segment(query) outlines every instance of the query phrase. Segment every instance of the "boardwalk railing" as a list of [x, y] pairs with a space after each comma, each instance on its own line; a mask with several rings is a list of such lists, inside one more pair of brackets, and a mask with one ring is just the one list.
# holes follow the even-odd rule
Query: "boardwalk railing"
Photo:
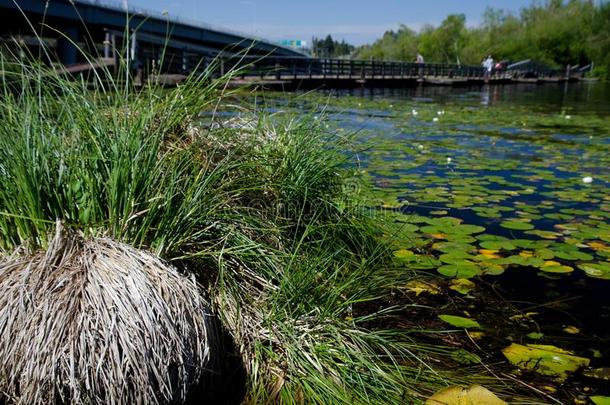
[[403, 62], [369, 61], [359, 60], [331, 59], [266, 58], [261, 60], [252, 60], [250, 65], [247, 69], [249, 75], [260, 76], [273, 76], [278, 79], [287, 78], [358, 79], [381, 79], [386, 78], [430, 76], [435, 77], [480, 77], [484, 75], [484, 68], [476, 66], [464, 66], [428, 63], [422, 64]]
[[[321, 79], [325, 80], [340, 79], [365, 80], [439, 78], [458, 79], [482, 79], [486, 77], [485, 67], [480, 66], [432, 63], [425, 63], [421, 64], [409, 62], [375, 61], [340, 59], [326, 59], [279, 57], [226, 57], [204, 59], [203, 63], [199, 63], [199, 68], [209, 68], [213, 66], [217, 74], [223, 74], [231, 69], [241, 67], [243, 77], [258, 77], [266, 79], [286, 80], [305, 79]], [[491, 76], [496, 77], [556, 77], [564, 74], [563, 73], [533, 62], [529, 62], [512, 69], [493, 70]], [[182, 65], [185, 73], [190, 72], [197, 62], [202, 60], [192, 54], [192, 59]]]

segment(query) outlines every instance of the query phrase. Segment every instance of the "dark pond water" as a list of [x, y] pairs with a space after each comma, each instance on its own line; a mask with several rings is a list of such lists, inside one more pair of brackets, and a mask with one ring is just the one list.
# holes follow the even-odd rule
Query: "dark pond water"
[[[426, 313], [426, 318], [443, 313], [474, 318], [483, 324], [492, 360], [503, 360], [501, 349], [512, 343], [549, 345], [553, 349], [568, 350], [588, 361], [589, 366], [564, 382], [554, 374], [545, 383], [568, 390], [564, 398], [594, 392], [610, 395], [607, 380], [586, 376], [594, 369], [610, 366], [610, 85], [603, 83], [572, 83], [568, 84], [486, 86], [471, 88], [433, 87], [401, 89], [362, 89], [304, 94], [286, 105], [307, 110], [316, 109], [327, 116], [329, 128], [340, 133], [355, 134], [356, 143], [362, 150], [357, 156], [357, 164], [373, 187], [370, 193], [371, 205], [385, 211], [403, 225], [405, 236], [396, 243], [396, 259], [407, 267], [440, 277], [441, 282], [451, 286], [466, 279], [473, 283], [469, 292], [454, 293], [466, 301], [461, 305], [440, 305], [439, 313]], [[447, 301], [458, 302], [449, 295]]]
[[583, 113], [591, 113], [603, 116], [610, 116], [610, 83], [598, 82], [576, 82], [556, 84], [516, 84], [497, 86], [454, 87], [448, 86], [414, 87], [403, 89], [391, 88], [339, 90], [328, 92], [334, 95], [343, 96], [347, 95], [370, 99], [386, 99], [441, 103], [460, 101], [469, 104], [487, 106], [516, 104], [530, 107], [538, 111], [555, 112], [567, 109]]

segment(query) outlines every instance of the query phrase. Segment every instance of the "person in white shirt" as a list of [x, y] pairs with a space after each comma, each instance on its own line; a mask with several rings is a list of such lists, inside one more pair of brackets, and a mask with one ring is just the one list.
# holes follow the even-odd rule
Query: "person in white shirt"
[[494, 65], [494, 63], [493, 59], [491, 55], [487, 55], [489, 56], [482, 62], [482, 65], [485, 69], [485, 77], [488, 78], [491, 76]]

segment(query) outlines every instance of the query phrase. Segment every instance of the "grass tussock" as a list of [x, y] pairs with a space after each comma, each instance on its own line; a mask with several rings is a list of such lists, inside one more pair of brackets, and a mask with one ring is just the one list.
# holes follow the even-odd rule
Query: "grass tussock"
[[[222, 89], [230, 76], [213, 81], [205, 72], [168, 91], [149, 86], [137, 89], [117, 82], [108, 75], [88, 83], [67, 80], [41, 68], [23, 64], [4, 71], [0, 110], [0, 249], [6, 253], [24, 244], [31, 249], [46, 248], [52, 256], [40, 254], [28, 259], [4, 258], [0, 277], [16, 282], [26, 277], [28, 269], [48, 270], [51, 263], [66, 263], [95, 254], [105, 258], [106, 268], [97, 267], [88, 287], [97, 289], [88, 300], [100, 306], [109, 299], [107, 287], [123, 282], [127, 288], [115, 302], [121, 308], [146, 292], [134, 287], [156, 282], [145, 277], [155, 268], [173, 272], [149, 254], [131, 250], [125, 244], [150, 252], [197, 273], [221, 322], [231, 336], [246, 368], [245, 403], [395, 403], [418, 401], [447, 384], [465, 380], [454, 373], [432, 369], [449, 350], [427, 346], [398, 331], [376, 331], [365, 328], [371, 320], [388, 315], [392, 308], [363, 315], [354, 314], [353, 307], [389, 294], [413, 275], [408, 270], [391, 268], [390, 239], [381, 217], [358, 202], [358, 180], [349, 138], [327, 132], [321, 121], [306, 113], [299, 117], [232, 106], [233, 95]], [[197, 367], [205, 367], [205, 352], [197, 346], [203, 330], [189, 343], [182, 340], [193, 334], [172, 334], [171, 340], [131, 340], [130, 331], [116, 330], [118, 320], [103, 312], [94, 311], [68, 351], [58, 367], [66, 367], [66, 376], [53, 373], [47, 352], [34, 353], [42, 346], [24, 346], [4, 354], [7, 364], [0, 386], [9, 400], [22, 375], [40, 384], [27, 399], [61, 402], [64, 383], [78, 403], [94, 384], [106, 384], [94, 395], [127, 395], [128, 387], [118, 377], [122, 362], [103, 368], [96, 357], [111, 350], [97, 340], [100, 334], [110, 341], [123, 338], [124, 347], [147, 348], [172, 360], [185, 350], [201, 364], [179, 363], [169, 377], [149, 371], [151, 360], [134, 359], [134, 379], [129, 381], [130, 399], [160, 398], [180, 402], [189, 383], [198, 375]], [[57, 322], [53, 333], [68, 333], [84, 287], [82, 276], [90, 262], [67, 266], [65, 274], [54, 272], [39, 278], [44, 283], [58, 282], [55, 277], [66, 278], [60, 289], [44, 293], [79, 292], [50, 303], [45, 315]], [[20, 327], [24, 341], [44, 325], [32, 318], [26, 330], [16, 295], [3, 294], [0, 330], [5, 351], [14, 346], [4, 338]], [[184, 304], [171, 288], [164, 303], [164, 314], [174, 314], [182, 328], [203, 320], [188, 319], [197, 308]], [[82, 233], [85, 240], [76, 253], [68, 238], [60, 248], [52, 235], [56, 220]], [[133, 306], [131, 322], [158, 323], [150, 308]], [[85, 354], [80, 343], [102, 345]], [[73, 373], [96, 372], [81, 380]], [[150, 378], [159, 382], [151, 392]]]
[[0, 356], [4, 359], [0, 368], [0, 390], [8, 401], [25, 404], [73, 403], [163, 403], [184, 401], [192, 385], [198, 383], [210, 362], [210, 347], [214, 339], [209, 320], [209, 310], [195, 281], [182, 275], [152, 254], [106, 238], [83, 239], [81, 235], [67, 231], [60, 224], [46, 250], [29, 254], [22, 248], [0, 264], [0, 328], [3, 337], [0, 341]]

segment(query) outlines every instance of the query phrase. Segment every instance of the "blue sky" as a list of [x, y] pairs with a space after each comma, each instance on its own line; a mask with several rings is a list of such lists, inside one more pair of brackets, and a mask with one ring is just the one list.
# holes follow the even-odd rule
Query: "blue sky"
[[521, 8], [530, 4], [531, 0], [432, 0], [425, 1], [403, 0], [157, 0], [127, 0], [130, 6], [140, 7], [159, 12], [167, 10], [170, 16], [177, 16], [274, 40], [287, 39], [300, 39], [309, 41], [314, 34], [319, 37], [329, 34], [338, 39], [344, 39], [351, 43], [358, 45], [371, 42], [380, 37], [387, 29], [397, 29], [401, 23], [417, 30], [426, 24], [438, 24], [450, 13], [464, 13], [467, 18], [467, 25], [478, 25], [487, 6], [509, 10], [516, 12]]

